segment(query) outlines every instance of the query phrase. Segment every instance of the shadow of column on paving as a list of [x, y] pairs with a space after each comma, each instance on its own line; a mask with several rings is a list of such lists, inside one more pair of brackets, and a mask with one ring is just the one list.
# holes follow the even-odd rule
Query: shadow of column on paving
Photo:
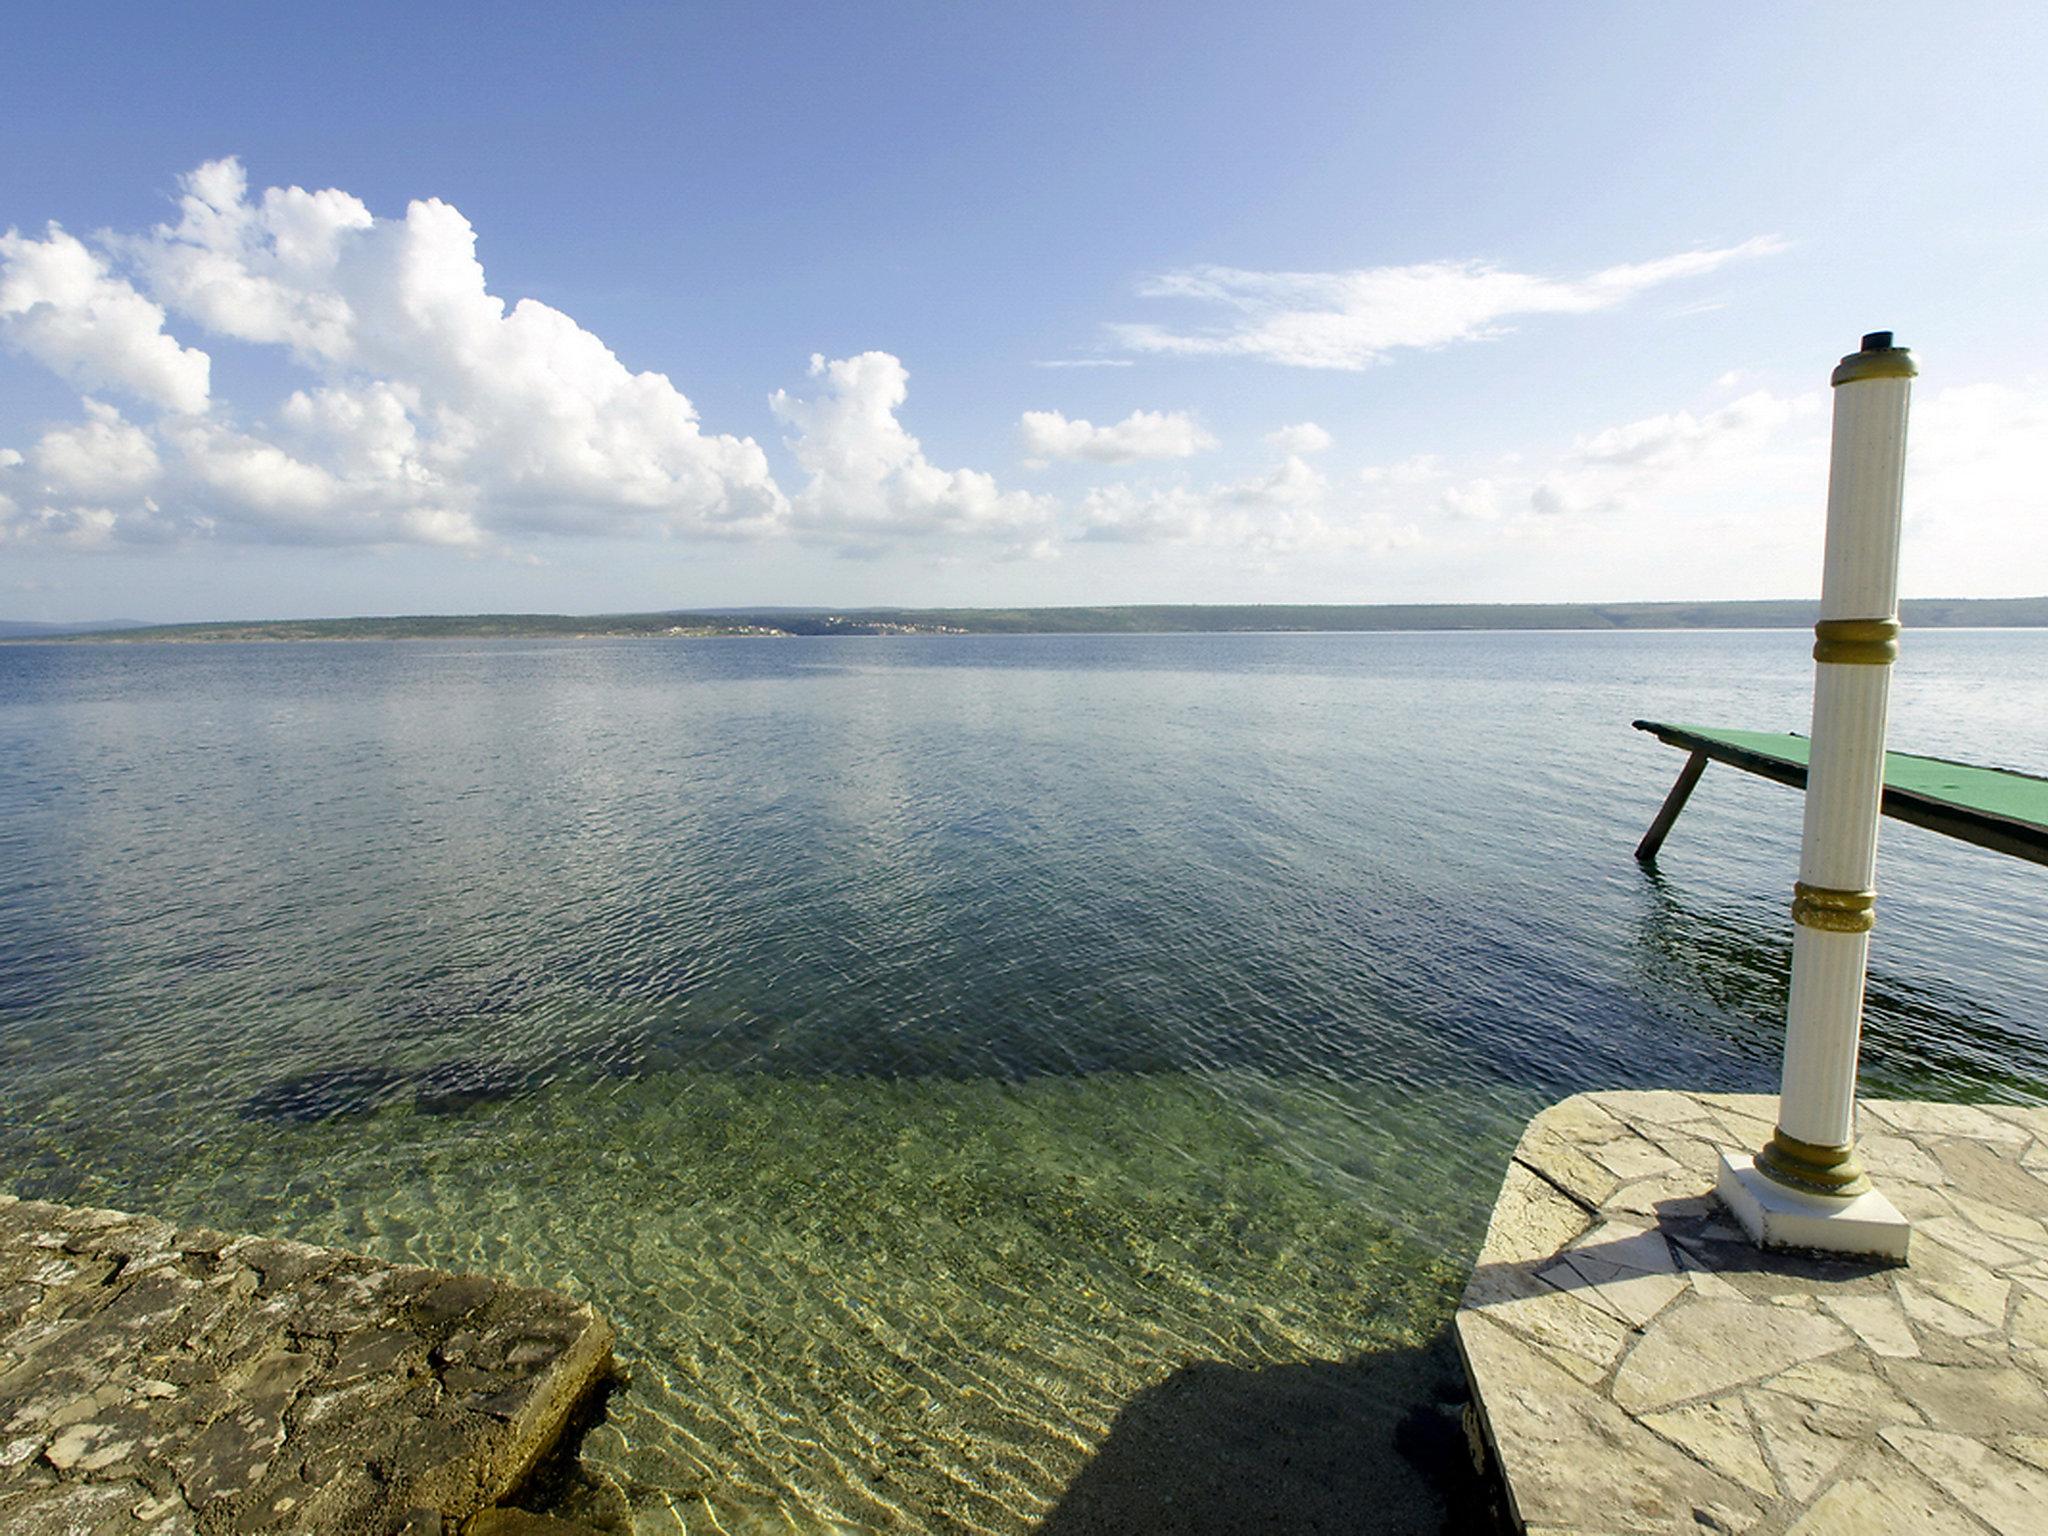
[[1448, 1328], [1424, 1345], [1375, 1353], [1352, 1360], [1244, 1368], [1213, 1362], [1194, 1362], [1134, 1398], [1120, 1411], [1105, 1440], [1039, 1527], [1037, 1536], [1240, 1536], [1270, 1532], [1292, 1536], [1491, 1532], [1486, 1496], [1469, 1458], [1460, 1416], [1466, 1398], [1462, 1373]]

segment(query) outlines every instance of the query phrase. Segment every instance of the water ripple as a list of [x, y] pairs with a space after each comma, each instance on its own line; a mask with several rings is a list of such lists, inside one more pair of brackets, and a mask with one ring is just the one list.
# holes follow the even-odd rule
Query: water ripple
[[[1638, 714], [1797, 729], [1811, 669], [1796, 635], [1010, 637], [973, 640], [0, 648], [0, 1181], [23, 1193], [124, 1204], [439, 1263], [493, 1267], [587, 1295], [617, 1322], [633, 1379], [590, 1451], [642, 1530], [1064, 1530], [1132, 1461], [1103, 1447], [1189, 1383], [1232, 1404], [1259, 1378], [1296, 1414], [1357, 1409], [1367, 1362], [1400, 1360], [1439, 1331], [1519, 1125], [1539, 1103], [1585, 1086], [1670, 1083], [1762, 1089], [1775, 1079], [1799, 799], [1716, 769], [1650, 878], [1627, 855], [1679, 762], [1625, 727]], [[2048, 922], [2034, 869], [1887, 823], [1885, 923], [1873, 952], [1865, 1081], [1885, 1092], [2040, 1099], [2048, 1079]], [[1923, 634], [1900, 673], [1894, 740], [1921, 750], [2048, 765], [2048, 635]], [[1390, 1365], [1373, 1392], [1429, 1390]]]

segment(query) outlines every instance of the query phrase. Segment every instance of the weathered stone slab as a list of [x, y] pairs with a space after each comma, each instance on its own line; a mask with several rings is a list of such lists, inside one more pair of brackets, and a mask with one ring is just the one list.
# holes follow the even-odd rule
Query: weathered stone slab
[[611, 1373], [611, 1329], [586, 1306], [560, 1295], [474, 1275], [456, 1275], [273, 1239], [235, 1237], [120, 1213], [0, 1198], [0, 1528], [10, 1532], [291, 1533], [379, 1536], [399, 1530], [454, 1529], [510, 1492], [559, 1437], [575, 1409]]
[[1887, 1358], [1917, 1358], [1921, 1352], [1899, 1299], [1893, 1295], [1878, 1296], [1839, 1296], [1824, 1299], [1823, 1305], [1875, 1354]]
[[1746, 1408], [1739, 1396], [1697, 1403], [1664, 1412], [1644, 1415], [1642, 1421], [1670, 1442], [1717, 1471], [1733, 1479], [1767, 1500], [1776, 1498], [1780, 1490], [1763, 1457]]
[[1790, 1536], [1982, 1536], [1982, 1528], [1962, 1514], [1908, 1464], [1895, 1457], [1875, 1458], [1828, 1488], [1790, 1529]]
[[1884, 1440], [1962, 1505], [2005, 1536], [2026, 1536], [2039, 1532], [2048, 1509], [2048, 1475], [2006, 1458], [1970, 1437], [1897, 1427], [1885, 1430]]
[[1616, 1508], [1626, 1517], [1605, 1529], [1682, 1533], [1691, 1536], [1702, 1528], [1702, 1514], [1721, 1521], [1723, 1530], [1745, 1530], [1758, 1516], [1757, 1502], [1741, 1486], [1689, 1457], [1615, 1407], [1602, 1393], [1583, 1387], [1529, 1346], [1488, 1322], [1482, 1313], [1464, 1313], [1458, 1319], [1458, 1338], [1470, 1371], [1494, 1384], [1481, 1412], [1508, 1417], [1515, 1430], [1511, 1438], [1490, 1427], [1519, 1515], [1534, 1524], [1563, 1502], [1584, 1502]]
[[1674, 1530], [1785, 1532], [2048, 1531], [2048, 1272], [2042, 1235], [2048, 1233], [2048, 1109], [1893, 1103], [1863, 1105], [1866, 1166], [1918, 1227], [1909, 1265], [1890, 1269], [1836, 1257], [1758, 1251], [1727, 1220], [1711, 1196], [1720, 1151], [1753, 1151], [1769, 1133], [1776, 1101], [1764, 1096], [1668, 1093], [1585, 1094], [1546, 1111], [1526, 1129], [1460, 1312], [1458, 1328], [1480, 1422], [1518, 1524], [1532, 1536], [1606, 1536]]
[[1759, 1303], [1698, 1300], [1646, 1334], [1617, 1374], [1612, 1395], [1623, 1408], [1638, 1414], [1698, 1397], [1716, 1396], [1730, 1388], [1763, 1381], [1795, 1365], [1846, 1347], [1854, 1336], [1832, 1319], [1794, 1308]]

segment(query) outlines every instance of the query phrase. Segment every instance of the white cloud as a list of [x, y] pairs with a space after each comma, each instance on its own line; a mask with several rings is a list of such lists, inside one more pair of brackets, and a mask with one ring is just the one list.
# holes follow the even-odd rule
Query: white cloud
[[[0, 543], [51, 545], [88, 549], [109, 543], [116, 521], [113, 511], [77, 498], [59, 505], [38, 484], [28, 459], [12, 450], [0, 452]], [[65, 450], [59, 446], [54, 452], [61, 463]]]
[[182, 346], [163, 330], [166, 312], [109, 269], [107, 261], [53, 223], [40, 241], [11, 230], [0, 235], [0, 337], [83, 389], [112, 389], [173, 412], [198, 413], [208, 408], [210, 360], [206, 352]]
[[279, 412], [286, 429], [334, 464], [339, 473], [361, 479], [445, 489], [447, 480], [423, 455], [423, 441], [415, 419], [422, 412], [422, 398], [417, 388], [378, 381], [356, 389], [336, 386], [292, 393]]
[[117, 408], [89, 398], [85, 403], [87, 420], [73, 426], [48, 430], [36, 444], [28, 461], [43, 482], [45, 494], [69, 499], [95, 501], [137, 496], [150, 489], [162, 472], [155, 442], [148, 433], [123, 419]]
[[[188, 176], [173, 221], [149, 231], [82, 241], [60, 230], [0, 236], [0, 341], [86, 392], [77, 420], [25, 431], [0, 457], [0, 539], [89, 547], [174, 539], [453, 545], [518, 557], [536, 534], [789, 535], [874, 553], [911, 538], [955, 539], [968, 558], [1049, 558], [1078, 539], [1264, 552], [1387, 551], [1428, 539], [1430, 560], [1386, 563], [1388, 581], [1448, 580], [1460, 594], [1642, 597], [1789, 593], [1816, 583], [1827, 464], [1827, 392], [1780, 396], [1734, 374], [1686, 408], [1643, 414], [1551, 445], [1445, 462], [1427, 454], [1323, 472], [1329, 434], [1304, 421], [1269, 434], [1277, 462], [1242, 478], [1105, 485], [1071, 506], [1002, 485], [985, 471], [936, 466], [902, 421], [909, 376], [885, 351], [814, 364], [811, 396], [770, 401], [805, 483], [787, 497], [754, 439], [705, 431], [690, 400], [662, 372], [636, 371], [559, 309], [492, 294], [467, 220], [431, 198], [382, 217], [345, 191], [250, 190], [237, 162], [217, 161]], [[1759, 240], [1565, 280], [1458, 262], [1318, 275], [1201, 268], [1160, 278], [1147, 291], [1211, 305], [1212, 327], [1132, 327], [1127, 344], [1164, 353], [1238, 355], [1314, 367], [1359, 368], [1401, 350], [1494, 336], [1520, 315], [1591, 312], [1780, 248]], [[1904, 585], [1921, 594], [2038, 591], [2048, 563], [2048, 381], [1922, 388], [1913, 418]], [[1182, 458], [1215, 445], [1186, 413], [1138, 411], [1104, 427], [1046, 410], [1024, 414], [1023, 441], [1040, 453], [1111, 464]], [[296, 375], [273, 398], [228, 398], [199, 342], [211, 336], [270, 351]], [[1079, 357], [1049, 366], [1129, 367], [1131, 358]]]
[[1332, 446], [1333, 440], [1329, 432], [1314, 422], [1303, 422], [1282, 427], [1266, 435], [1264, 442], [1284, 453], [1300, 455], [1314, 454], [1326, 451]]
[[117, 516], [111, 508], [87, 505], [60, 507], [43, 505], [26, 512], [12, 515], [0, 522], [0, 535], [15, 541], [53, 544], [76, 549], [101, 549], [112, 542]]
[[1025, 538], [1048, 521], [1053, 505], [1045, 498], [1019, 491], [1003, 491], [988, 473], [968, 469], [944, 470], [929, 463], [920, 444], [896, 418], [908, 394], [908, 373], [899, 359], [883, 351], [832, 361], [813, 355], [809, 371], [824, 389], [809, 401], [778, 391], [770, 401], [775, 414], [795, 431], [788, 445], [810, 480], [791, 501], [798, 529], [849, 541], [887, 541], [907, 535], [946, 533]]
[[12, 340], [69, 378], [121, 386], [156, 404], [191, 414], [206, 407], [207, 358], [162, 334], [165, 306], [218, 336], [286, 349], [315, 382], [291, 395], [271, 421], [167, 419], [142, 426], [163, 453], [157, 509], [112, 500], [116, 536], [159, 537], [166, 528], [213, 536], [329, 543], [479, 543], [514, 534], [620, 533], [641, 527], [692, 536], [755, 535], [787, 527], [790, 508], [753, 439], [703, 433], [691, 402], [660, 372], [633, 372], [597, 337], [554, 308], [526, 299], [510, 306], [489, 291], [470, 223], [440, 200], [413, 201], [401, 218], [379, 218], [344, 192], [273, 188], [253, 197], [237, 161], [212, 161], [185, 178], [177, 223], [104, 241], [152, 297], [112, 274], [106, 260], [58, 231], [45, 243], [8, 237], [1, 304]]
[[1432, 348], [1504, 334], [1509, 317], [1547, 313], [1583, 313], [1612, 308], [1638, 293], [1669, 282], [1705, 275], [1734, 260], [1773, 254], [1785, 247], [1774, 237], [1758, 237], [1730, 247], [1684, 253], [1652, 261], [1611, 267], [1582, 279], [1558, 279], [1508, 271], [1487, 263], [1449, 261], [1328, 273], [1256, 271], [1208, 265], [1168, 272], [1140, 286], [1146, 297], [1183, 299], [1222, 308], [1229, 316], [1218, 324], [1193, 331], [1146, 323], [1111, 325], [1110, 333], [1131, 350], [1166, 354], [1246, 356], [1303, 368], [1360, 369], [1400, 349]]
[[378, 308], [380, 284], [362, 259], [363, 237], [378, 223], [361, 201], [335, 188], [311, 193], [299, 188], [269, 188], [252, 203], [240, 161], [231, 158], [204, 164], [184, 178], [180, 221], [138, 238], [115, 238], [115, 248], [132, 258], [157, 297], [215, 333], [250, 342], [289, 345], [307, 357], [342, 363], [354, 357], [357, 317], [347, 290], [361, 287], [372, 309]]
[[1197, 425], [1187, 413], [1135, 410], [1119, 423], [1098, 427], [1083, 419], [1070, 420], [1058, 411], [1025, 411], [1020, 422], [1025, 447], [1034, 457], [1046, 459], [1084, 459], [1106, 463], [1126, 463], [1140, 460], [1184, 458], [1215, 448], [1216, 439]]

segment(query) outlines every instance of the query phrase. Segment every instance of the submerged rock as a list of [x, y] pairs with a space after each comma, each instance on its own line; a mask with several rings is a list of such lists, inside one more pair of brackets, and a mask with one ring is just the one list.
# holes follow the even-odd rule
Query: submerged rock
[[422, 1074], [415, 1085], [414, 1104], [423, 1114], [454, 1114], [480, 1103], [515, 1098], [527, 1088], [531, 1079], [530, 1069], [510, 1063], [465, 1057], [441, 1063]]
[[377, 1066], [353, 1066], [317, 1070], [276, 1081], [250, 1096], [243, 1107], [244, 1118], [295, 1124], [310, 1124], [338, 1117], [367, 1115], [393, 1101], [407, 1080], [394, 1069]]

